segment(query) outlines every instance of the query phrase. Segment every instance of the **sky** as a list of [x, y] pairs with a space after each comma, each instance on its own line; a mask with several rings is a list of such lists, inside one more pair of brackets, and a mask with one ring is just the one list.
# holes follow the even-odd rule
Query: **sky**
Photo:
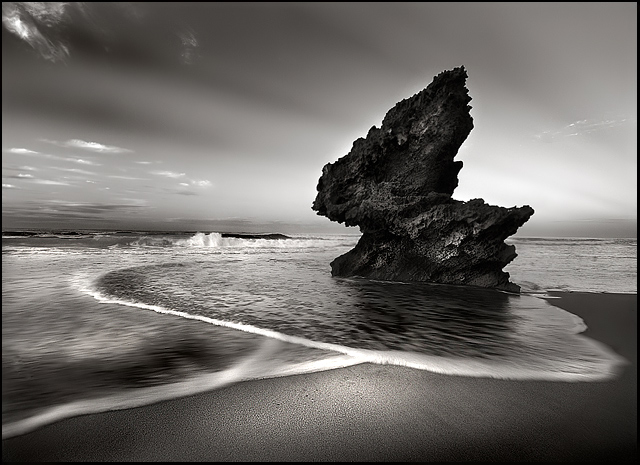
[[597, 2], [553, 3], [366, 2], [348, 3], [253, 3], [3, 2], [2, 13], [2, 229], [55, 228], [166, 230], [237, 232], [306, 232], [359, 233], [315, 214], [311, 207], [323, 166], [347, 154], [355, 140], [366, 135], [396, 103], [424, 89], [439, 72], [463, 65], [467, 70], [474, 128], [454, 159], [464, 162], [453, 198], [464, 201], [476, 198], [504, 207], [531, 205], [536, 213], [518, 232], [518, 236], [637, 237], [637, 3]]

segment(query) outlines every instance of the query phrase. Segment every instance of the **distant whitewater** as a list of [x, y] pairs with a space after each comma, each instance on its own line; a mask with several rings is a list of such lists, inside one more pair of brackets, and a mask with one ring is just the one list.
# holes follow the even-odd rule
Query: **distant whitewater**
[[84, 412], [125, 407], [250, 379], [288, 375], [364, 363], [395, 364], [444, 374], [494, 378], [569, 381], [595, 381], [615, 376], [624, 361], [609, 348], [579, 334], [586, 329], [581, 319], [538, 298], [550, 290], [637, 293], [637, 241], [633, 239], [512, 239], [519, 255], [506, 269], [525, 292], [521, 295], [471, 287], [331, 278], [329, 264], [332, 259], [352, 248], [359, 237], [350, 235], [310, 235], [190, 233], [82, 232], [3, 232], [3, 436], [17, 434], [54, 420]]

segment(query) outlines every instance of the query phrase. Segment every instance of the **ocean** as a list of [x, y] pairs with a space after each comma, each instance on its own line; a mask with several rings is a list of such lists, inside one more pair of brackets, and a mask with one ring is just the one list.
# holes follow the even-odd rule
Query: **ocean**
[[205, 232], [64, 231], [54, 232], [2, 232], [2, 359], [3, 437], [16, 435], [68, 416], [134, 406], [253, 379], [292, 375], [365, 363], [400, 365], [449, 375], [566, 382], [591, 382], [615, 377], [626, 361], [606, 346], [579, 334], [587, 328], [580, 318], [553, 305], [547, 291], [625, 293], [637, 293], [637, 239], [542, 238], [509, 238], [519, 256], [504, 269], [523, 290], [519, 295], [489, 289], [424, 283], [404, 283], [330, 277], [330, 261], [354, 247], [358, 235], [251, 235]]

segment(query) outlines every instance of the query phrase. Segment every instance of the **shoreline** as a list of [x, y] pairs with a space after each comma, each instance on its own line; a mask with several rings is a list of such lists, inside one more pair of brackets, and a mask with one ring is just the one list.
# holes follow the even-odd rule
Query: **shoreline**
[[3, 439], [3, 461], [91, 461], [174, 460], [178, 461], [249, 460], [378, 460], [436, 461], [451, 460], [594, 460], [598, 457], [625, 461], [637, 458], [637, 294], [573, 293], [549, 291], [549, 303], [579, 316], [588, 325], [584, 335], [605, 344], [630, 362], [615, 380], [586, 382], [519, 381], [452, 376], [388, 365], [361, 364], [332, 370], [284, 377], [245, 381], [216, 390], [123, 410], [76, 416], [55, 422], [23, 435]]

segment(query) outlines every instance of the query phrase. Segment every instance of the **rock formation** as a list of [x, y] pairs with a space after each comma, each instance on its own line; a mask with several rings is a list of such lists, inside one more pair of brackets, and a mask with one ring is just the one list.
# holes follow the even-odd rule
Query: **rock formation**
[[453, 159], [473, 127], [464, 66], [440, 73], [426, 89], [400, 102], [387, 113], [380, 128], [372, 127], [365, 138], [356, 139], [349, 154], [324, 167], [317, 186], [318, 193], [312, 207], [318, 214], [348, 226], [359, 226], [362, 236], [354, 249], [335, 259], [331, 264], [333, 276], [359, 276], [376, 279], [398, 281], [420, 281], [481, 286], [519, 292], [520, 288], [509, 281], [509, 274], [501, 270], [516, 257], [515, 247], [504, 243], [505, 239], [516, 232], [534, 212], [530, 206], [507, 208], [485, 204], [481, 198], [465, 202], [451, 199], [462, 163]]

